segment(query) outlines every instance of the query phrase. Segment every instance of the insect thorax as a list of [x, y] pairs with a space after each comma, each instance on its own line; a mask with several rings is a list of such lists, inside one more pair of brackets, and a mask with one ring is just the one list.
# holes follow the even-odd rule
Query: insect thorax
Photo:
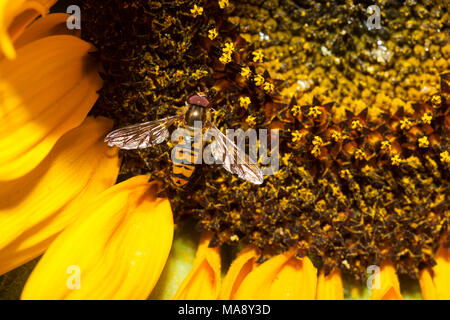
[[197, 105], [191, 104], [185, 116], [185, 124], [190, 127], [194, 127], [195, 121], [199, 121], [203, 123], [205, 120], [205, 108], [201, 106]]

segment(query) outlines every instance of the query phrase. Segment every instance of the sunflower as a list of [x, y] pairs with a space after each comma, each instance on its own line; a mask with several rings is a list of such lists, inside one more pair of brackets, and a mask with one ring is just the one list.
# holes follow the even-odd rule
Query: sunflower
[[[394, 67], [400, 70], [396, 75], [409, 85], [383, 81], [393, 76], [392, 51], [396, 41], [405, 44], [405, 35], [396, 34], [369, 52], [362, 48], [373, 39], [358, 31], [355, 38], [349, 36], [359, 26], [348, 12], [366, 12], [362, 5], [304, 3], [304, 8], [289, 0], [235, 3], [219, 1], [177, 1], [172, 4], [144, 1], [112, 1], [107, 6], [88, 0], [83, 5], [84, 32], [66, 30], [67, 14], [46, 14], [55, 1], [0, 1], [0, 117], [2, 124], [0, 167], [0, 274], [6, 273], [42, 255], [20, 293], [23, 299], [338, 299], [361, 297], [360, 289], [369, 286], [369, 299], [404, 299], [403, 276], [420, 288], [423, 299], [450, 299], [450, 254], [448, 248], [448, 129], [449, 75], [445, 72], [450, 51], [438, 32], [432, 42], [426, 42], [417, 24], [408, 20], [417, 44], [412, 51], [402, 47], [398, 54], [412, 57]], [[197, 168], [187, 187], [181, 190], [170, 185], [170, 145], [159, 145], [150, 149], [120, 153], [103, 142], [105, 135], [114, 127], [161, 118], [179, 111], [187, 97], [198, 88], [208, 88], [218, 108], [213, 119], [221, 128], [260, 127], [281, 129], [281, 168], [258, 187], [241, 181], [218, 168]], [[420, 6], [415, 10], [438, 26], [448, 17], [439, 4], [431, 9]], [[423, 80], [410, 76], [417, 57], [423, 57]], [[343, 25], [340, 35], [325, 35], [332, 25]], [[302, 19], [310, 27], [301, 32], [294, 19]], [[409, 18], [405, 8], [385, 7], [386, 11], [396, 9]], [[350, 69], [356, 60], [362, 63], [358, 70]], [[437, 59], [425, 60], [432, 53]], [[367, 280], [367, 269], [374, 273]], [[243, 96], [252, 103], [242, 103]], [[346, 48], [356, 49], [347, 55]]]

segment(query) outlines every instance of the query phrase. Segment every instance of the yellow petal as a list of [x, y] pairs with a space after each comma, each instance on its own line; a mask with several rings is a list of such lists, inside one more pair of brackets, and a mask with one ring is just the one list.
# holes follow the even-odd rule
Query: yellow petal
[[48, 11], [48, 9], [58, 0], [0, 0], [0, 58], [2, 51], [8, 59], [14, 59], [16, 56], [16, 52], [13, 45], [13, 41], [19, 37], [30, 23], [40, 15], [45, 15]]
[[97, 91], [101, 88], [102, 82], [98, 74], [97, 67], [87, 53], [92, 50], [91, 45], [75, 37], [63, 35], [48, 37], [33, 42], [18, 50], [18, 58], [12, 61], [4, 60], [0, 61], [0, 143], [0, 180], [7, 181], [21, 177], [37, 166], [50, 151], [58, 139], [65, 133], [81, 124], [98, 97]]
[[60, 234], [46, 252], [33, 271], [25, 286], [22, 295], [22, 299], [146, 299], [156, 283], [162, 271], [169, 253], [173, 237], [173, 220], [169, 200], [156, 197], [159, 186], [156, 182], [148, 183], [148, 176], [137, 176], [112, 187], [101, 194], [84, 208], [84, 214]]
[[235, 294], [235, 299], [248, 299], [252, 300], [271, 299], [315, 299], [316, 293], [317, 271], [308, 257], [298, 259], [294, 256], [295, 252], [292, 250], [285, 253], [275, 256], [257, 267], [243, 280], [241, 285], [237, 290]]
[[171, 300], [183, 281], [189, 273], [193, 266], [198, 245], [198, 239], [197, 234], [192, 234], [192, 228], [188, 227], [184, 227], [182, 228], [176, 228], [172, 245], [171, 251], [163, 271], [149, 298], [151, 300]]
[[427, 300], [436, 300], [437, 298], [437, 294], [435, 286], [429, 269], [425, 269], [420, 272], [419, 277], [419, 282], [421, 290], [422, 298], [422, 299]]
[[446, 249], [442, 246], [437, 251], [435, 259], [437, 264], [433, 268], [434, 275], [433, 276], [433, 281], [435, 285], [438, 299], [450, 300], [450, 251]]
[[380, 275], [379, 273], [380, 279], [380, 288], [372, 287], [370, 299], [373, 300], [399, 300], [403, 299], [400, 290], [400, 286], [396, 272], [394, 267], [391, 262], [384, 262], [381, 266]]
[[205, 233], [200, 240], [193, 267], [186, 278], [183, 280], [174, 297], [175, 300], [205, 300], [218, 299], [221, 282], [221, 270], [220, 251], [219, 247], [211, 248], [208, 247], [212, 237], [212, 233]]
[[257, 252], [254, 248], [250, 247], [246, 247], [241, 251], [231, 265], [224, 279], [221, 289], [220, 295], [220, 299], [225, 300], [230, 300], [234, 299], [236, 290], [239, 288], [242, 282], [249, 273], [253, 270], [255, 266], [255, 262], [258, 256]]
[[70, 15], [62, 13], [54, 13], [39, 19], [27, 28], [24, 32], [14, 43], [15, 48], [18, 49], [32, 42], [49, 36], [60, 35], [67, 35], [80, 36], [81, 32], [77, 29], [71, 30], [66, 27], [66, 22]]
[[69, 224], [79, 216], [80, 210], [90, 200], [95, 197], [101, 192], [114, 184], [117, 178], [119, 167], [118, 151], [108, 147], [103, 141], [103, 137], [112, 127], [112, 121], [104, 118], [88, 118], [81, 126], [65, 134], [57, 143], [52, 151], [44, 161], [30, 173], [19, 179], [9, 182], [0, 182], [0, 275], [42, 254], [56, 236]]
[[325, 275], [324, 271], [321, 271], [319, 275], [317, 287], [317, 291], [316, 300], [344, 300], [344, 292], [342, 280], [341, 276], [341, 272], [339, 270], [335, 270], [326, 276]]
[[450, 251], [441, 246], [438, 250], [435, 257], [436, 265], [432, 269], [432, 273], [427, 269], [423, 270], [420, 274], [419, 280], [421, 288], [422, 294], [423, 299], [430, 300], [450, 300]]

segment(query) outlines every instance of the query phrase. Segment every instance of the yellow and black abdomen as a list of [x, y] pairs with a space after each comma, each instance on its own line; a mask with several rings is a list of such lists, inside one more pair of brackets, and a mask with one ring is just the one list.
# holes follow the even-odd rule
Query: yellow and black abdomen
[[196, 163], [200, 153], [202, 145], [202, 141], [194, 141], [194, 134], [193, 130], [187, 129], [189, 131], [190, 137], [189, 141], [184, 141], [184, 139], [174, 147], [173, 157], [175, 158], [173, 162], [172, 180], [175, 185], [179, 187], [184, 186], [188, 182], [194, 171]]

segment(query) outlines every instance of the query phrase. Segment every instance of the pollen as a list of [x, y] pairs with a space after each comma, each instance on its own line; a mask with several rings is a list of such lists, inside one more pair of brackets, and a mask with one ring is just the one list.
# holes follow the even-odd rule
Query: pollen
[[196, 18], [198, 16], [202, 15], [204, 10], [203, 7], [200, 7], [195, 4], [193, 8], [190, 11], [194, 18]]
[[424, 137], [418, 139], [418, 144], [420, 148], [427, 148], [429, 145], [429, 141], [427, 137], [426, 136], [422, 136]]
[[365, 160], [366, 158], [366, 154], [363, 150], [359, 149], [358, 148], [355, 152], [355, 159], [360, 160]]
[[301, 112], [301, 106], [299, 105], [295, 105], [291, 107], [291, 111], [294, 116], [296, 116], [300, 114]]
[[438, 94], [434, 95], [433, 95], [431, 99], [431, 104], [432, 102], [433, 107], [438, 108], [440, 107], [442, 103], [442, 99], [440, 95]]
[[241, 97], [240, 96], [239, 101], [240, 106], [246, 109], [247, 109], [251, 102], [251, 101], [250, 97]]
[[359, 120], [353, 120], [351, 124], [351, 128], [354, 130], [361, 130], [363, 126]]
[[253, 62], [263, 62], [264, 55], [262, 51], [263, 50], [257, 50], [252, 53], [253, 57]]
[[335, 130], [333, 130], [331, 134], [331, 138], [336, 142], [341, 142], [343, 140], [343, 136], [342, 135], [339, 131]]
[[220, 56], [219, 61], [223, 64], [227, 64], [232, 61], [231, 55], [226, 53], [223, 53], [221, 57]]
[[250, 78], [251, 74], [251, 70], [248, 66], [246, 67], [242, 67], [240, 74], [243, 77], [248, 80]]
[[382, 141], [381, 144], [381, 150], [385, 151], [389, 151], [391, 148], [391, 143], [389, 141], [385, 140], [386, 141]]
[[400, 121], [400, 129], [405, 130], [409, 130], [411, 128], [412, 124], [412, 123], [409, 119], [405, 118], [404, 119]]
[[443, 151], [445, 152], [440, 153], [440, 158], [441, 162], [446, 164], [450, 164], [450, 156], [448, 151]]
[[317, 136], [315, 136], [312, 142], [313, 145], [317, 147], [319, 147], [323, 145], [323, 139], [321, 137]]
[[236, 242], [239, 241], [239, 236], [235, 235], [233, 235], [230, 237], [230, 241]]
[[199, 69], [197, 69], [192, 75], [192, 77], [196, 80], [198, 80], [206, 76], [208, 73], [207, 71]]
[[317, 158], [318, 157], [321, 155], [321, 151], [320, 147], [316, 145], [316, 146], [313, 147], [311, 151], [311, 154], [315, 157]]
[[345, 169], [340, 171], [340, 177], [346, 179], [352, 179], [353, 177], [353, 176], [349, 170], [347, 169]]
[[250, 126], [254, 126], [256, 123], [256, 117], [250, 115], [245, 119], [247, 120], [245, 120], [248, 125]]
[[264, 91], [267, 93], [272, 93], [274, 90], [274, 86], [273, 84], [269, 82], [265, 82], [263, 86]]
[[231, 42], [226, 42], [224, 47], [222, 50], [222, 54], [219, 60], [222, 64], [226, 64], [232, 61], [232, 55], [235, 49], [234, 44]]
[[234, 52], [235, 48], [234, 44], [231, 42], [227, 42], [226, 41], [225, 46], [223, 49], [223, 53], [230, 54], [230, 55]]
[[220, 9], [224, 9], [230, 5], [229, 0], [219, 0], [218, 2]]
[[314, 107], [310, 107], [308, 114], [308, 116], [312, 116], [313, 118], [317, 118], [318, 116], [322, 114], [322, 112], [318, 106], [312, 106]]
[[421, 119], [422, 123], [427, 124], [431, 124], [431, 120], [433, 119], [432, 114], [430, 112], [426, 112], [422, 117]]
[[254, 78], [254, 81], [256, 86], [260, 86], [264, 84], [265, 82], [265, 81], [264, 77], [258, 74], [258, 76], [257, 74]]
[[297, 142], [301, 141], [302, 137], [303, 139], [304, 134], [305, 133], [303, 133], [298, 130], [297, 130], [293, 132], [292, 133], [292, 142]]
[[400, 156], [396, 154], [391, 157], [391, 164], [395, 166], [397, 166], [401, 164], [403, 160], [399, 157]]
[[214, 28], [208, 31], [208, 38], [212, 40], [214, 40], [216, 37], [217, 39], [218, 33], [216, 28]]
[[284, 166], [288, 166], [291, 158], [292, 156], [292, 154], [290, 153], [285, 153], [282, 157], [282, 164], [283, 162]]

